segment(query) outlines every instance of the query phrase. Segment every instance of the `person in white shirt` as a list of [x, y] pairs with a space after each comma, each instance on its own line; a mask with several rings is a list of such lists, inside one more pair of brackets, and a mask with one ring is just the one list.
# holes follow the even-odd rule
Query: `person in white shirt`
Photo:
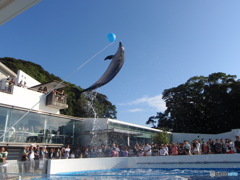
[[151, 146], [147, 143], [146, 142], [144, 149], [143, 148], [144, 152], [144, 156], [151, 156], [152, 155]]
[[193, 143], [193, 149], [194, 155], [200, 155], [201, 154], [200, 151], [200, 143], [196, 140], [194, 140]]
[[70, 155], [70, 158], [75, 158], [75, 154], [73, 150]]
[[168, 152], [164, 146], [160, 146], [160, 152], [159, 150], [160, 156], [164, 156], [168, 155]]
[[70, 149], [71, 151], [70, 146], [71, 145], [67, 145], [67, 148], [66, 146], [65, 151], [69, 153], [70, 155]]
[[163, 148], [167, 151], [168, 154], [169, 151], [168, 144], [164, 144]]
[[30, 162], [30, 169], [28, 169], [32, 172], [34, 170], [35, 166], [35, 160], [34, 162], [35, 155], [35, 151], [34, 153], [35, 148], [31, 146], [29, 150], [29, 154], [28, 154]]

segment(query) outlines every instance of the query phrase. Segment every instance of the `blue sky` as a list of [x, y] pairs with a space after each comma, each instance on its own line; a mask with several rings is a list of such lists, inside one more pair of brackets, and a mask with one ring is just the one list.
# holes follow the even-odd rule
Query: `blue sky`
[[98, 92], [105, 94], [113, 104], [117, 106], [119, 120], [144, 126], [149, 117], [165, 109], [165, 105], [161, 98], [163, 90], [174, 87], [186, 82], [190, 77], [202, 75], [206, 76], [217, 71], [239, 76], [240, 64], [240, 10], [240, 1], [236, 0], [194, 0], [123, 0], [119, 1], [105, 0], [98, 1], [88, 0], [42, 0], [41, 2], [4, 24], [0, 28], [0, 57], [11, 57], [31, 61], [40, 65], [48, 71], [63, 79], [96, 53], [109, 44], [106, 37], [108, 33], [115, 33], [117, 37], [116, 42], [100, 54], [67, 80], [83, 88], [89, 87], [103, 74], [110, 62], [102, 61], [106, 56], [114, 54], [118, 46], [118, 42], [122, 41], [125, 48], [125, 63], [121, 71], [111, 82], [100, 88]]

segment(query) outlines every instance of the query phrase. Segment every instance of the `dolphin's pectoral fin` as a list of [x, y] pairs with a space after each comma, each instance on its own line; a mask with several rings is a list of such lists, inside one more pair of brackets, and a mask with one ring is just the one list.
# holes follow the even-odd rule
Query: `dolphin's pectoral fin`
[[115, 55], [111, 55], [107, 56], [104, 60], [112, 59], [114, 56]]

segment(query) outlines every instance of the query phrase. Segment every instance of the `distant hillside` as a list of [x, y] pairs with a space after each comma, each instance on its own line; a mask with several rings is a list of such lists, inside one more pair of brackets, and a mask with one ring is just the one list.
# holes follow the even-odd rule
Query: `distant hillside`
[[1, 62], [4, 64], [14, 72], [17, 73], [18, 70], [22, 70], [23, 71], [38, 81], [42, 83], [43, 83], [55, 80], [61, 80], [60, 78], [52, 74], [51, 74], [43, 69], [40, 65], [33, 63], [32, 62], [18, 59], [10, 58], [11, 57], [6, 57], [4, 58], [0, 58], [0, 62]]
[[[80, 117], [94, 117], [93, 112], [91, 108], [88, 104], [89, 104], [88, 99], [85, 95], [80, 93], [82, 89], [81, 87], [75, 85], [68, 82], [64, 82], [68, 84], [68, 87], [64, 88], [65, 92], [67, 96], [67, 102], [69, 106], [69, 108], [61, 111], [62, 114]], [[5, 58], [0, 58], [0, 61], [14, 72], [17, 73], [17, 70], [21, 70], [23, 71], [38, 81], [42, 83], [49, 82], [55, 80], [62, 81], [62, 79], [46, 71], [39, 65], [32, 62], [13, 58], [7, 57], [3, 57]], [[107, 96], [106, 96], [102, 94], [98, 93], [97, 96], [94, 101], [93, 105], [98, 117], [101, 118], [109, 118], [116, 119], [117, 112], [116, 110], [116, 106], [109, 102]]]

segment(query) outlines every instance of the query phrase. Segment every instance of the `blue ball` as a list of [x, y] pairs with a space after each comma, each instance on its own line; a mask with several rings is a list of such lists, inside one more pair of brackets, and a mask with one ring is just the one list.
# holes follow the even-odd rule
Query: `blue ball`
[[108, 41], [110, 42], [114, 42], [116, 39], [116, 35], [113, 33], [109, 33], [107, 36]]

